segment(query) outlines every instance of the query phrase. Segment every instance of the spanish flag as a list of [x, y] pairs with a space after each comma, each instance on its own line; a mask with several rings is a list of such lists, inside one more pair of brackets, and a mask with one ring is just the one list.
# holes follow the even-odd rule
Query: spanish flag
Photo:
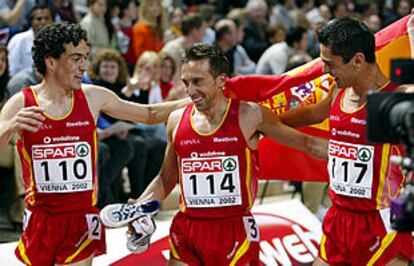
[[[318, 58], [306, 64], [278, 76], [267, 76], [261, 75], [236, 77], [227, 81], [225, 87], [225, 94], [229, 97], [249, 101], [255, 101], [271, 109], [276, 115], [291, 109], [310, 104], [315, 104], [323, 99], [334, 85], [334, 81], [330, 76], [323, 73], [323, 62]], [[259, 142], [260, 172], [260, 179], [267, 179], [312, 181], [329, 181], [325, 162], [315, 159], [302, 152], [277, 143], [265, 137]], [[410, 58], [410, 48], [406, 25], [411, 13], [375, 34], [376, 44], [376, 60], [382, 72], [389, 78], [391, 60], [395, 58]], [[315, 136], [329, 138], [329, 124], [327, 120], [319, 124], [299, 129], [301, 131]]]

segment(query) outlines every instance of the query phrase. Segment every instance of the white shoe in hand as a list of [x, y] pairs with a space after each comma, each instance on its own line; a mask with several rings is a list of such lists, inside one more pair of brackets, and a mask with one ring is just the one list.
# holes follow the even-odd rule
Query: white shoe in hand
[[149, 248], [150, 244], [150, 239], [152, 235], [155, 231], [156, 227], [155, 223], [152, 217], [148, 215], [143, 215], [131, 223], [132, 227], [133, 227], [135, 232], [133, 234], [127, 233], [127, 246], [128, 250], [134, 253], [143, 253]]

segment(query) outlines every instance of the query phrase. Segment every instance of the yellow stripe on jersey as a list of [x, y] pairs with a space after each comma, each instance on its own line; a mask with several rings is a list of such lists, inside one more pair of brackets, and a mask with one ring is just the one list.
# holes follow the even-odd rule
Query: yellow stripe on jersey
[[327, 261], [326, 250], [325, 251], [326, 235], [324, 234], [322, 234], [322, 237], [320, 247], [320, 255], [323, 260]]
[[[93, 182], [93, 185], [92, 190], [93, 188], [92, 195], [92, 206], [95, 206], [97, 203], [98, 184], [98, 179], [96, 175], [97, 174], [97, 170], [95, 167], [95, 174]], [[93, 137], [94, 155], [94, 165], [97, 166], [97, 162], [98, 154], [97, 156], [98, 148], [97, 134], [96, 129], [95, 129], [93, 133]]]
[[21, 239], [20, 239], [18, 243], [18, 247], [20, 254], [20, 255], [22, 258], [25, 264], [30, 265], [31, 265], [31, 263], [27, 256], [24, 245]]
[[25, 161], [28, 166], [30, 175], [30, 183], [28, 187], [29, 187], [27, 192], [27, 201], [30, 205], [34, 205], [35, 203], [35, 183], [34, 178], [32, 165], [31, 158], [25, 147], [24, 143], [23, 142], [21, 146], [22, 148], [21, 152], [23, 156], [22, 160], [23, 159]]
[[241, 246], [237, 251], [233, 259], [229, 265], [230, 266], [235, 266], [238, 261], [248, 250], [250, 246], [250, 241], [246, 238]]
[[205, 133], [198, 131], [194, 124], [193, 115], [194, 114], [196, 109], [195, 104], [192, 108], [190, 119], [190, 124], [192, 128], [198, 135], [203, 136], [211, 136], [214, 134], [221, 128], [225, 121], [229, 112], [231, 103], [232, 101], [230, 98], [227, 104], [225, 114], [224, 114], [222, 119], [216, 128], [210, 132], [206, 133]]
[[369, 261], [368, 260], [367, 266], [370, 266], [375, 264], [375, 263], [381, 256], [384, 252], [386, 248], [390, 245], [396, 236], [397, 234], [397, 232], [392, 232], [394, 233], [387, 234], [383, 240], [382, 240], [380, 248], [377, 251]]
[[170, 237], [168, 237], [169, 242], [171, 250], [172, 255], [175, 259], [179, 260], [180, 258], [180, 257], [177, 252]]
[[[185, 212], [187, 208], [186, 209], [186, 204], [182, 188], [182, 180], [181, 179], [178, 187], [179, 187], [179, 193], [181, 200], [181, 210], [183, 213]], [[178, 174], [180, 178], [180, 179], [182, 178], [181, 169], [180, 158], [181, 157], [177, 156], [177, 163], [179, 167], [178, 168]]]
[[251, 156], [250, 149], [248, 148], [246, 148], [246, 186], [248, 201], [248, 205], [250, 209], [252, 207], [252, 203], [251, 190], [250, 192], [251, 186]]
[[85, 240], [82, 244], [73, 254], [66, 258], [64, 262], [67, 263], [73, 262], [72, 261], [73, 259], [90, 244], [93, 240], [88, 238], [88, 239]]
[[390, 144], [384, 144], [382, 148], [382, 154], [379, 177], [381, 177], [380, 178], [378, 186], [377, 197], [377, 209], [382, 209], [388, 207], [388, 202], [386, 201], [383, 202], [382, 198], [384, 193], [384, 187], [386, 174], [389, 162], [388, 159], [389, 158]]

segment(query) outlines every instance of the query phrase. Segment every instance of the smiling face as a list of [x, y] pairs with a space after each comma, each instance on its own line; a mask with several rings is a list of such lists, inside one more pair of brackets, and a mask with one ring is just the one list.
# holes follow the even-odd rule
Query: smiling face
[[353, 66], [353, 58], [347, 63], [344, 62], [342, 57], [337, 55], [333, 55], [329, 47], [322, 44], [320, 46], [320, 56], [325, 65], [323, 69], [324, 73], [328, 73], [332, 75], [335, 79], [336, 85], [337, 83], [338, 88], [342, 88], [349, 87], [353, 85], [357, 79], [357, 75]]
[[79, 89], [81, 85], [83, 75], [87, 67], [87, 60], [89, 53], [89, 47], [85, 41], [81, 39], [81, 42], [76, 46], [73, 45], [73, 43], [65, 44], [65, 51], [59, 58], [55, 58], [49, 57], [46, 59], [48, 67], [48, 72], [47, 74], [51, 73], [57, 81], [61, 83], [62, 87], [69, 89]]
[[181, 78], [185, 88], [186, 93], [191, 99], [198, 111], [205, 111], [210, 109], [214, 104], [218, 96], [223, 93], [223, 87], [225, 79], [225, 75], [220, 75], [214, 78], [210, 72], [210, 67], [208, 58], [203, 60], [191, 61], [185, 62], [182, 66]]
[[113, 60], [104, 60], [100, 63], [99, 68], [99, 76], [101, 80], [112, 84], [116, 83], [119, 73], [119, 66], [117, 62]]

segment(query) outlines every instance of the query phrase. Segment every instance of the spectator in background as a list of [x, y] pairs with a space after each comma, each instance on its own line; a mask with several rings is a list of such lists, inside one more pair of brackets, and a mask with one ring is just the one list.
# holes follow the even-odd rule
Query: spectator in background
[[350, 11], [346, 2], [342, 1], [338, 2], [334, 5], [334, 18], [338, 20], [349, 16], [349, 11]]
[[249, 0], [245, 8], [247, 13], [247, 17], [244, 28], [244, 38], [242, 42], [242, 45], [246, 50], [250, 58], [255, 62], [257, 62], [262, 54], [269, 46], [266, 39], [266, 16], [268, 8], [266, 2], [262, 0]]
[[169, 92], [174, 86], [175, 85], [173, 81], [174, 76], [176, 71], [176, 68], [174, 60], [172, 57], [164, 53], [161, 53], [160, 56], [161, 63], [160, 76], [160, 84], [161, 92], [163, 100], [166, 100], [168, 96]]
[[235, 47], [233, 56], [234, 58], [234, 75], [245, 75], [252, 74], [255, 72], [256, 64], [251, 60], [246, 51], [241, 44], [240, 44], [244, 37], [244, 30], [243, 25], [239, 20], [235, 19], [233, 19], [237, 28], [237, 42], [236, 47]]
[[[126, 139], [128, 132], [127, 130], [120, 131], [115, 133], [110, 133], [109, 129], [112, 123], [118, 121], [105, 115], [101, 115], [98, 121], [98, 138], [103, 144], [98, 145], [98, 156], [101, 160], [98, 171], [98, 182], [99, 186], [98, 197], [98, 207], [101, 208], [108, 204], [122, 201], [119, 195], [121, 180], [121, 172], [131, 159], [134, 153], [134, 148], [130, 142]], [[121, 55], [116, 50], [104, 48], [97, 52], [88, 68], [88, 75], [93, 84], [104, 86], [119, 95], [123, 86], [125, 86], [128, 75], [126, 65]], [[109, 159], [103, 160], [102, 156], [109, 156]], [[105, 149], [105, 153], [99, 149]]]
[[[14, 138], [8, 142], [6, 146], [0, 149], [0, 167], [6, 171], [1, 176], [7, 175], [11, 180], [11, 189], [9, 199], [8, 215], [15, 231], [22, 229], [23, 216], [25, 205], [23, 200], [25, 191], [24, 185], [21, 176], [21, 170], [20, 161], [17, 156], [15, 144], [16, 140]], [[10, 79], [7, 58], [7, 49], [5, 45], [0, 45], [0, 112], [3, 105], [10, 96], [6, 89], [6, 85]], [[9, 191], [10, 187], [7, 188]]]
[[75, 12], [74, 7], [74, 1], [72, 0], [55, 0], [53, 1], [54, 5], [54, 10], [59, 18], [60, 20], [75, 23], [77, 23], [80, 19], [79, 15]]
[[283, 26], [286, 30], [288, 32], [294, 29], [297, 25], [293, 17], [291, 12], [296, 9], [295, 1], [293, 0], [281, 0], [280, 3], [276, 4], [274, 8], [272, 9], [272, 13], [270, 16], [270, 23], [273, 24], [279, 24]]
[[45, 26], [49, 24], [53, 23], [54, 17], [52, 11], [50, 7], [46, 5], [37, 5], [32, 8], [29, 14], [28, 20], [29, 18], [30, 27], [28, 30], [17, 34], [13, 36], [7, 46], [8, 52], [9, 69], [11, 77], [15, 75], [19, 72], [23, 70], [28, 68], [32, 68], [33, 63], [32, 54], [32, 48], [35, 35]]
[[35, 0], [18, 0], [12, 1], [6, 0], [2, 0], [0, 3], [0, 43], [6, 44], [10, 37], [17, 33], [22, 31], [25, 25], [29, 24], [26, 19], [29, 13], [32, 8], [36, 4]]
[[216, 40], [216, 33], [214, 29], [213, 30], [214, 20], [214, 16], [215, 8], [213, 5], [209, 4], [202, 4], [198, 6], [198, 11], [202, 17], [207, 26], [205, 31], [205, 35], [203, 37], [202, 42], [204, 43], [208, 43], [213, 44]]
[[164, 42], [166, 43], [183, 35], [182, 32], [181, 26], [184, 14], [183, 10], [181, 8], [175, 7], [171, 13], [168, 27], [164, 33]]
[[239, 36], [238, 31], [237, 25], [233, 20], [225, 18], [220, 20], [215, 24], [216, 36], [216, 44], [226, 56], [228, 60], [229, 64], [229, 73], [225, 73], [229, 76], [234, 76], [234, 56], [235, 48], [238, 43]]
[[267, 41], [271, 44], [279, 43], [280, 42], [284, 42], [286, 38], [286, 29], [280, 24], [271, 24], [273, 25], [269, 25], [266, 32], [266, 36]]
[[8, 2], [3, 0], [4, 1], [0, 1], [0, 25], [3, 29], [4, 26], [11, 26], [18, 23], [21, 20], [26, 2], [26, 0], [17, 0], [14, 6], [10, 6]]
[[364, 19], [364, 22], [367, 26], [369, 30], [373, 33], [374, 33], [378, 32], [381, 28], [381, 23], [382, 25], [381, 18], [376, 14], [372, 14], [370, 15]]
[[386, 26], [405, 16], [409, 14], [412, 6], [409, 0], [403, 0], [399, 1], [394, 1], [393, 5], [394, 7], [384, 18], [384, 25], [382, 26]]
[[116, 35], [110, 33], [113, 33], [112, 28], [113, 26], [106, 21], [104, 16], [107, 10], [107, 4], [106, 0], [88, 0], [88, 4], [89, 10], [87, 14], [81, 19], [80, 24], [87, 32], [89, 42], [91, 46], [89, 57], [91, 61], [92, 59], [99, 49], [104, 48], [116, 48]]
[[7, 58], [7, 49], [4, 45], [0, 45], [0, 110], [5, 102], [8, 98], [9, 94], [7, 90], [6, 91], [6, 86], [10, 77], [9, 74]]
[[186, 15], [183, 19], [181, 29], [182, 27], [183, 36], [168, 42], [163, 48], [162, 52], [167, 54], [173, 58], [177, 69], [174, 79], [176, 81], [180, 80], [180, 71], [178, 71], [181, 67], [181, 62], [183, 58], [183, 54], [186, 49], [190, 47], [195, 43], [201, 42], [205, 32], [206, 25], [202, 18], [200, 14], [196, 13], [191, 13]]
[[[166, 132], [165, 125], [161, 124], [149, 126], [144, 124], [136, 123], [136, 129], [131, 130], [128, 135], [128, 139], [134, 146], [134, 155], [128, 166], [128, 173], [131, 185], [131, 197], [136, 197], [142, 193], [147, 186], [157, 174], [160, 169], [164, 157], [164, 153], [166, 145]], [[160, 59], [158, 54], [152, 51], [145, 51], [138, 60], [134, 71], [133, 82], [122, 89], [122, 93], [121, 97], [129, 101], [145, 104], [150, 104], [162, 102], [161, 90], [159, 85], [160, 71]]]
[[120, 15], [119, 28], [129, 40], [129, 43], [126, 51], [120, 50], [121, 53], [127, 63], [128, 71], [131, 75], [136, 62], [134, 54], [133, 45], [132, 46], [133, 37], [132, 39], [133, 33], [133, 26], [137, 18], [137, 8], [135, 0], [120, 0]]
[[293, 55], [299, 53], [304, 53], [307, 48], [307, 33], [305, 29], [301, 28], [295, 28], [294, 30], [288, 33], [286, 37], [286, 41], [274, 44], [266, 50], [260, 59], [257, 65], [256, 72], [257, 74], [270, 75], [278, 75], [285, 72], [288, 62], [289, 58]]
[[320, 15], [326, 22], [330, 21], [333, 17], [331, 10], [328, 5], [324, 4], [321, 4], [319, 7], [319, 11]]
[[166, 28], [167, 18], [166, 12], [162, 4], [161, 0], [142, 0], [140, 4], [139, 13], [139, 21], [133, 26], [132, 45], [131, 43], [134, 53], [134, 61], [140, 58], [141, 54], [146, 51], [152, 51], [159, 52], [163, 46], [163, 38], [164, 32]]

